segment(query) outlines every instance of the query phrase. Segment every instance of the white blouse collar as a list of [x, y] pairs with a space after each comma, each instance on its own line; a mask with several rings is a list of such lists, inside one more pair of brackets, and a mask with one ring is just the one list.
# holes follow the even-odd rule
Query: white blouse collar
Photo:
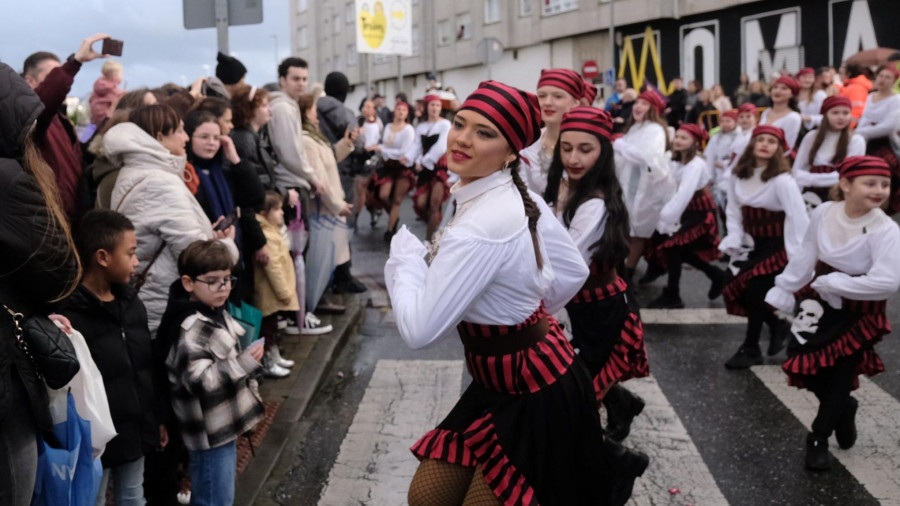
[[488, 191], [511, 182], [512, 178], [510, 169], [503, 169], [464, 185], [459, 181], [453, 185], [450, 191], [459, 206], [460, 205], [481, 195]]

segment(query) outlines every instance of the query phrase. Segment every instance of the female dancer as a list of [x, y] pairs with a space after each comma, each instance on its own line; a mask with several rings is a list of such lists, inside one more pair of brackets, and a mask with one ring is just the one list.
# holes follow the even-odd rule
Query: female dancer
[[712, 180], [713, 196], [720, 215], [724, 212], [726, 201], [725, 197], [726, 191], [727, 168], [731, 163], [733, 157], [731, 149], [732, 144], [742, 135], [742, 129], [738, 126], [739, 110], [726, 110], [720, 116], [719, 122], [721, 127], [720, 131], [709, 140], [704, 151], [704, 156], [707, 162], [707, 171]]
[[900, 114], [900, 94], [894, 93], [893, 84], [900, 75], [900, 71], [892, 65], [888, 65], [879, 69], [873, 84], [873, 92], [868, 95], [865, 108], [856, 130], [867, 142], [867, 154], [883, 158], [891, 168], [892, 174], [892, 190], [889, 209], [892, 214], [900, 211], [900, 196], [898, 192], [900, 188], [900, 162], [891, 147], [891, 138], [897, 139], [898, 121]]
[[804, 67], [796, 74], [796, 78], [800, 86], [800, 90], [797, 96], [798, 108], [802, 118], [804, 127], [808, 130], [812, 130], [818, 126], [822, 119], [822, 115], [820, 111], [822, 104], [828, 95], [824, 90], [816, 88], [816, 73], [814, 69], [810, 67]]
[[385, 277], [402, 339], [412, 348], [422, 348], [456, 325], [465, 347], [467, 366], [474, 380], [445, 420], [416, 443], [411, 450], [422, 461], [410, 486], [410, 506], [495, 504], [522, 505], [624, 504], [634, 479], [646, 465], [646, 457], [628, 452], [603, 437], [589, 373], [575, 362], [575, 353], [550, 313], [560, 310], [580, 288], [589, 273], [575, 245], [544, 202], [529, 192], [517, 172], [518, 152], [539, 137], [540, 114], [535, 96], [493, 81], [486, 81], [468, 98], [456, 115], [448, 139], [449, 169], [461, 177], [451, 190], [457, 206], [453, 219], [433, 246], [428, 261], [424, 245], [403, 226], [392, 240], [390, 257], [385, 266]]
[[784, 76], [775, 81], [771, 89], [770, 96], [773, 106], [763, 111], [759, 123], [761, 125], [770, 125], [780, 128], [784, 133], [786, 144], [786, 154], [790, 155], [797, 145], [803, 121], [797, 107], [797, 97], [800, 91], [800, 85], [797, 80], [789, 76]]
[[567, 69], [550, 69], [542, 71], [537, 87], [537, 95], [541, 110], [541, 115], [545, 126], [538, 141], [526, 147], [520, 154], [524, 163], [523, 170], [528, 188], [535, 193], [542, 194], [547, 186], [547, 176], [553, 157], [554, 150], [559, 138], [561, 117], [571, 109], [581, 104], [581, 99], [586, 97], [586, 86], [584, 80], [574, 71]]
[[385, 127], [381, 144], [367, 146], [365, 151], [373, 151], [380, 152], [385, 165], [373, 175], [370, 184], [370, 200], [368, 204], [369, 208], [380, 207], [389, 210], [388, 226], [384, 236], [385, 242], [390, 242], [391, 238], [396, 232], [400, 214], [400, 208], [404, 198], [415, 182], [415, 174], [400, 161], [411, 149], [415, 140], [415, 132], [412, 126], [408, 123], [410, 106], [404, 102], [398, 101], [395, 107], [393, 122]]
[[629, 433], [632, 419], [645, 407], [643, 401], [618, 384], [630, 378], [648, 376], [649, 370], [643, 339], [643, 330], [636, 301], [628, 292], [628, 286], [617, 272], [627, 256], [629, 223], [620, 185], [615, 174], [611, 141], [612, 117], [605, 111], [591, 107], [577, 107], [562, 117], [560, 139], [548, 177], [548, 186], [544, 198], [553, 207], [556, 216], [567, 229], [590, 270], [590, 275], [582, 288], [566, 306], [572, 325], [573, 345], [579, 352], [593, 378], [597, 395], [607, 409], [607, 436], [620, 442]]
[[649, 90], [640, 94], [633, 107], [631, 117], [626, 126], [625, 135], [617, 140], [613, 145], [616, 157], [615, 164], [618, 178], [623, 188], [624, 197], [631, 222], [630, 252], [626, 262], [626, 280], [630, 280], [643, 253], [647, 242], [654, 232], [664, 201], [674, 186], [670, 179], [665, 153], [670, 147], [666, 125], [663, 115], [666, 105], [658, 93]]
[[814, 212], [802, 246], [766, 295], [766, 302], [783, 311], [794, 315], [787, 360], [782, 364], [791, 384], [814, 392], [820, 403], [817, 415], [807, 436], [806, 467], [812, 470], [829, 469], [828, 439], [833, 431], [841, 449], [849, 449], [855, 444], [857, 434], [855, 420], [858, 403], [849, 393], [858, 387], [858, 374], [876, 375], [885, 369], [873, 346], [891, 330], [885, 312], [886, 300], [900, 288], [900, 229], [879, 207], [889, 198], [891, 171], [885, 160], [869, 156], [847, 157], [839, 167], [840, 181], [837, 191], [837, 201], [824, 204]]
[[866, 142], [861, 136], [850, 132], [851, 114], [851, 103], [848, 98], [836, 95], [825, 99], [819, 114], [824, 118], [815, 134], [806, 135], [801, 142], [793, 165], [792, 174], [802, 190], [804, 200], [809, 208], [814, 208], [821, 203], [831, 200], [829, 194], [831, 190], [838, 182], [837, 166], [847, 157], [864, 155], [866, 148]]
[[657, 226], [656, 244], [648, 255], [648, 277], [654, 272], [664, 273], [668, 270], [668, 283], [662, 294], [648, 305], [649, 308], [683, 308], [684, 304], [680, 297], [680, 282], [682, 263], [688, 263], [705, 274], [712, 281], [707, 297], [712, 300], [720, 296], [725, 283], [725, 272], [709, 263], [719, 258], [717, 223], [717, 207], [708, 188], [710, 176], [707, 170], [707, 163], [699, 153], [703, 143], [708, 137], [704, 129], [694, 124], [685, 123], [677, 130], [673, 140], [672, 157], [670, 169], [678, 186], [676, 193], [662, 208]]
[[[760, 364], [764, 361], [758, 345], [763, 324], [767, 324], [771, 332], [768, 355], [775, 355], [783, 348], [787, 330], [787, 324], [775, 315], [764, 302], [765, 293], [773, 286], [775, 276], [783, 270], [789, 259], [799, 254], [809, 218], [797, 184], [789, 174], [790, 168], [784, 156], [787, 147], [782, 129], [769, 125], [762, 125], [754, 129], [752, 140], [738, 162], [731, 180], [726, 211], [728, 234], [720, 243], [719, 248], [734, 260], [739, 256], [746, 256], [746, 260], [736, 264], [741, 268], [725, 287], [723, 293], [728, 313], [748, 317], [745, 340], [736, 353], [724, 365], [730, 369], [741, 369]], [[745, 233], [752, 237], [752, 245], [742, 245]]]
[[426, 240], [431, 241], [442, 220], [442, 205], [449, 197], [448, 173], [445, 153], [447, 149], [447, 135], [451, 126], [449, 121], [441, 117], [442, 108], [440, 96], [435, 95], [427, 95], [424, 100], [428, 119], [419, 123], [415, 130], [415, 139], [412, 151], [400, 161], [407, 166], [414, 166], [417, 174], [416, 190], [413, 195], [413, 209], [427, 224]]

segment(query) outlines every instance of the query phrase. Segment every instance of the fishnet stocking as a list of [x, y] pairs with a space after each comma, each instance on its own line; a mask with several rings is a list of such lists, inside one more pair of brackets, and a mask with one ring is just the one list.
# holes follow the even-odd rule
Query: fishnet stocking
[[502, 504], [488, 485], [484, 478], [482, 470], [479, 466], [473, 474], [468, 490], [462, 503], [462, 506], [501, 506]]
[[408, 494], [408, 506], [458, 506], [462, 505], [472, 482], [474, 468], [466, 467], [431, 459], [426, 459], [421, 462], [411, 483]]

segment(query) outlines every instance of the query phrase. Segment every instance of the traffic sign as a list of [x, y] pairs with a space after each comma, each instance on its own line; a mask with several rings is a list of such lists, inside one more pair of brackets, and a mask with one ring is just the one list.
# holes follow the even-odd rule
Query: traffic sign
[[[185, 29], [193, 29], [212, 28], [216, 27], [216, 0], [183, 0], [183, 20]], [[228, 0], [228, 26], [258, 24], [263, 22], [263, 11], [262, 0]]]
[[596, 61], [588, 60], [583, 64], [582, 69], [582, 77], [589, 79], [593, 79], [599, 75], [599, 68]]
[[615, 82], [616, 78], [614, 69], [610, 68], [605, 71], [604, 78], [604, 83], [610, 85], [611, 85]]

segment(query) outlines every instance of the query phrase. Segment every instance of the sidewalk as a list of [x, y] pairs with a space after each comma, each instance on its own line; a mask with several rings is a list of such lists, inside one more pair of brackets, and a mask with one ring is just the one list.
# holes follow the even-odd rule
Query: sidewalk
[[262, 488], [283, 451], [291, 433], [295, 429], [309, 402], [330, 367], [332, 361], [359, 323], [363, 305], [370, 295], [365, 294], [344, 296], [343, 303], [347, 309], [344, 315], [322, 316], [323, 323], [330, 323], [335, 327], [331, 333], [317, 336], [285, 336], [281, 348], [283, 356], [296, 362], [291, 375], [283, 379], [266, 379], [260, 386], [260, 392], [265, 403], [267, 416], [257, 427], [252, 439], [255, 455], [251, 454], [251, 449], [245, 437], [239, 440], [235, 505], [240, 506], [256, 504]]

